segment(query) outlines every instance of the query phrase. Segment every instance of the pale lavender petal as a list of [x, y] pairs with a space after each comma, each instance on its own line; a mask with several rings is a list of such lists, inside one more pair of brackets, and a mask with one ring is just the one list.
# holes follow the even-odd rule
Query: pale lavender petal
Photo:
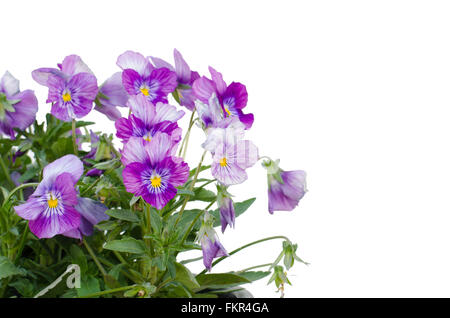
[[227, 86], [225, 82], [222, 77], [222, 75], [221, 73], [216, 71], [215, 69], [210, 66], [209, 69], [211, 76], [213, 82], [214, 82], [218, 95], [220, 96], [226, 92]]
[[48, 83], [49, 77], [54, 76], [59, 77], [57, 78], [65, 79], [66, 75], [62, 72], [59, 70], [55, 68], [40, 68], [33, 71], [32, 72], [32, 78], [38, 83], [44, 86], [48, 87]]
[[143, 138], [139, 137], [131, 137], [125, 145], [122, 154], [121, 160], [124, 166], [126, 166], [133, 162], [138, 162], [142, 163], [146, 161], [148, 157], [146, 149], [146, 142]]
[[122, 115], [120, 111], [114, 106], [99, 105], [95, 105], [94, 108], [94, 109], [107, 116], [108, 119], [112, 121], [117, 121]]
[[191, 71], [188, 65], [184, 59], [183, 58], [181, 54], [178, 50], [174, 49], [175, 70], [177, 75], [178, 81], [183, 84], [187, 84], [190, 82], [191, 76]]
[[0, 92], [3, 92], [8, 98], [18, 93], [20, 89], [19, 88], [19, 81], [15, 78], [7, 71], [6, 71], [0, 81]]
[[75, 55], [68, 55], [70, 56], [66, 56], [61, 64], [61, 71], [68, 76], [72, 76], [84, 72], [89, 73], [93, 75], [93, 73], [89, 68], [82, 60], [79, 56]]
[[158, 123], [156, 122], [168, 121], [175, 122], [182, 118], [184, 115], [186, 113], [182, 110], [177, 110], [176, 106], [171, 105], [160, 102], [159, 101], [156, 105], [156, 109], [155, 118], [154, 116], [153, 122]]
[[198, 99], [204, 103], [208, 103], [211, 96], [216, 93], [216, 89], [214, 83], [210, 80], [207, 78], [203, 76], [203, 77], [199, 78], [194, 82], [192, 86], [193, 92]]
[[131, 109], [132, 113], [142, 120], [145, 125], [150, 125], [154, 123], [159, 122], [155, 119], [157, 115], [155, 111], [155, 107], [153, 103], [148, 100], [144, 95], [140, 94], [141, 95], [130, 96], [127, 106]]
[[155, 57], [150, 57], [152, 61], [156, 68], [163, 68], [163, 67], [167, 68], [172, 71], [175, 71], [174, 67], [169, 63], [165, 61], [162, 59]]
[[236, 145], [232, 146], [235, 150], [236, 157], [235, 158], [237, 165], [244, 169], [251, 167], [257, 162], [259, 157], [258, 150], [258, 149], [251, 141], [247, 140], [240, 140]]
[[139, 73], [140, 75], [145, 77], [150, 75], [150, 74], [153, 69], [153, 67], [147, 58], [146, 58], [141, 54], [137, 52], [130, 51], [126, 51], [126, 52], [119, 56], [117, 60], [117, 65], [123, 70], [132, 69]]
[[34, 220], [38, 218], [40, 214], [44, 212], [46, 208], [46, 202], [38, 199], [34, 197], [30, 197], [26, 202], [20, 205], [14, 207], [15, 212], [22, 218], [26, 220]]
[[14, 95], [13, 99], [21, 101], [13, 105], [15, 112], [7, 112], [6, 115], [7, 120], [10, 122], [12, 127], [19, 128], [23, 130], [30, 126], [34, 122], [38, 108], [38, 101], [33, 91], [29, 90], [24, 91]]
[[99, 92], [107, 97], [105, 98], [99, 95], [99, 100], [103, 106], [116, 106], [125, 107], [127, 103], [128, 99], [128, 95], [122, 84], [122, 72], [118, 72], [114, 74], [109, 78], [105, 81], [99, 89]]
[[55, 180], [57, 176], [63, 173], [68, 173], [71, 175], [74, 185], [79, 179], [83, 173], [83, 164], [79, 158], [74, 155], [70, 154], [62, 157], [54, 161], [46, 166], [43, 171], [43, 179], [51, 180]]

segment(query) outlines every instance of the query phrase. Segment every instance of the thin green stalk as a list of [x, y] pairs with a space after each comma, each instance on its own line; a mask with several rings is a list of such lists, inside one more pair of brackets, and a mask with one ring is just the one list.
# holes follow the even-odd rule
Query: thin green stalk
[[195, 225], [197, 221], [203, 213], [209, 209], [216, 201], [212, 201], [207, 207], [200, 212], [199, 212], [191, 223], [189, 227], [183, 236], [181, 240], [181, 244], [182, 246], [189, 235], [192, 229]]
[[[190, 189], [192, 191], [197, 180], [200, 170], [202, 164], [207, 151], [205, 150], [202, 155], [201, 159], [197, 167], [196, 172], [194, 176], [193, 180], [191, 184]], [[185, 209], [186, 205], [189, 200], [189, 196], [186, 196], [186, 197], [181, 208], [178, 216], [175, 222], [174, 227], [176, 227], [180, 220]]]
[[17, 252], [15, 256], [14, 263], [14, 264], [18, 265], [17, 264], [24, 248], [29, 229], [28, 222], [27, 220], [24, 231], [21, 238]]
[[129, 286], [128, 286], [112, 289], [107, 290], [91, 294], [78, 297], [79, 298], [89, 298], [96, 297], [104, 295], [128, 290], [136, 287], [136, 285], [131, 285]]
[[103, 176], [103, 173], [101, 176], [96, 179], [93, 183], [88, 186], [88, 188], [87, 188], [81, 192], [81, 195], [83, 195], [87, 193], [95, 186], [99, 183]]
[[250, 267], [243, 269], [237, 272], [237, 273], [241, 273], [246, 272], [250, 270], [259, 268], [264, 267], [270, 266], [274, 264], [272, 263], [265, 263], [267, 264], [263, 264]]
[[83, 238], [83, 242], [87, 250], [91, 257], [94, 261], [99, 269], [103, 276], [106, 276], [107, 274], [107, 273], [97, 258], [95, 254], [85, 238]]
[[76, 140], [76, 120], [74, 119], [72, 119], [72, 139], [74, 151], [74, 154], [78, 156], [78, 146]]
[[181, 156], [182, 151], [186, 142], [186, 139], [187, 137], [190, 133], [192, 126], [194, 122], [193, 118], [195, 113], [195, 109], [194, 109], [191, 114], [189, 125], [184, 137], [180, 146], [180, 147], [179, 151], [178, 156]]
[[2, 156], [0, 156], [0, 165], [2, 169], [6, 179], [11, 186], [14, 187], [15, 185], [11, 178], [8, 167], [6, 165], [4, 161]]
[[[273, 236], [271, 237], [270, 237], [251, 242], [230, 252], [228, 256], [225, 256], [218, 259], [214, 262], [212, 263], [211, 267], [213, 267], [222, 261], [226, 258], [248, 247], [267, 241], [277, 239], [283, 239], [289, 242], [291, 241], [286, 237], [284, 236]], [[207, 270], [205, 269], [198, 275], [205, 274]]]
[[5, 200], [3, 204], [4, 207], [5, 205], [17, 191], [28, 187], [38, 186], [40, 184], [38, 183], [25, 183], [27, 184], [23, 184], [15, 188], [10, 192], [8, 196]]
[[190, 259], [184, 260], [179, 263], [183, 264], [187, 264], [193, 262], [198, 261], [203, 259], [203, 256], [201, 256], [199, 257]]

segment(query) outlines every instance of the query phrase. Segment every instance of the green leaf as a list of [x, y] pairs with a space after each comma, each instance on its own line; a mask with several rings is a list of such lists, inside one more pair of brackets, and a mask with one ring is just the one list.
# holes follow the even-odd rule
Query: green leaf
[[125, 238], [121, 240], [115, 240], [108, 242], [105, 244], [104, 249], [112, 250], [122, 252], [132, 253], [139, 254], [144, 254], [145, 252], [145, 246], [143, 242], [135, 239], [133, 238]]
[[242, 276], [230, 273], [221, 273], [217, 274], [203, 274], [196, 276], [196, 278], [202, 289], [207, 288], [222, 288], [225, 286], [234, 285], [238, 285], [251, 282], [250, 280]]
[[80, 267], [81, 274], [87, 273], [86, 272], [88, 268], [88, 265], [86, 257], [81, 248], [74, 244], [72, 244], [70, 248], [70, 253], [73, 265], [74, 264], [78, 264]]
[[237, 273], [238, 275], [247, 279], [252, 282], [256, 281], [265, 277], [271, 274], [271, 271], [246, 271], [248, 272]]
[[[195, 175], [197, 168], [195, 168], [191, 170], [189, 174], [189, 177], [193, 177]], [[210, 168], [212, 166], [208, 165], [206, 166], [201, 166], [200, 168], [200, 172], [201, 172]]]
[[113, 159], [95, 164], [93, 167], [94, 168], [101, 170], [103, 170], [114, 169], [119, 162], [120, 162], [119, 159], [115, 158], [116, 159]]
[[13, 262], [6, 257], [2, 256], [0, 256], [0, 279], [1, 279], [16, 275], [25, 276], [26, 274], [26, 270], [18, 267], [13, 264]]
[[[235, 203], [234, 202], [235, 213], [235, 217], [237, 217], [246, 212], [251, 205], [255, 202], [256, 198], [252, 198], [241, 202]], [[219, 209], [217, 209], [209, 213], [214, 216], [215, 221], [214, 223], [214, 227], [220, 226], [221, 225], [220, 220], [220, 215]]]
[[176, 273], [175, 280], [181, 283], [186, 287], [191, 290], [195, 289], [200, 288], [200, 284], [197, 281], [194, 275], [190, 272], [188, 268], [183, 265], [179, 263], [175, 263]]
[[139, 222], [140, 220], [138, 216], [133, 211], [125, 209], [111, 209], [104, 212], [108, 215], [117, 219], [123, 220], [131, 222]]
[[199, 188], [194, 190], [195, 194], [196, 195], [192, 198], [190, 198], [190, 201], [196, 201], [212, 202], [216, 200], [217, 196], [213, 191], [208, 190], [204, 188]]
[[79, 297], [88, 295], [99, 292], [100, 290], [100, 285], [98, 280], [94, 277], [90, 275], [88, 276], [82, 276], [81, 279], [81, 287], [77, 289], [77, 293]]
[[191, 190], [183, 188], [179, 189], [177, 189], [177, 194], [182, 195], [186, 195], [195, 196], [195, 193]]

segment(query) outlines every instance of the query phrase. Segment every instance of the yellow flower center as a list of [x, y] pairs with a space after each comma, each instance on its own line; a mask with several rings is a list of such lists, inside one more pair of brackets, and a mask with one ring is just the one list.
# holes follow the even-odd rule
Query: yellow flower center
[[143, 87], [139, 90], [141, 91], [143, 95], [147, 96], [149, 95], [149, 91], [148, 88], [144, 87]]
[[47, 201], [48, 203], [49, 208], [56, 208], [58, 205], [58, 199], [53, 197], [52, 195], [51, 198]]
[[151, 183], [151, 185], [153, 188], [157, 188], [161, 187], [161, 177], [157, 176], [155, 176], [150, 179]]
[[224, 108], [224, 109], [227, 115], [230, 116], [231, 116], [231, 113], [225, 105]]
[[223, 167], [227, 165], [227, 160], [224, 156], [220, 161], [219, 163], [221, 164], [219, 165]]
[[151, 142], [152, 139], [150, 134], [147, 134], [143, 136], [143, 139], [149, 142]]
[[69, 92], [65, 92], [62, 96], [64, 102], [68, 102], [71, 101], [71, 96]]

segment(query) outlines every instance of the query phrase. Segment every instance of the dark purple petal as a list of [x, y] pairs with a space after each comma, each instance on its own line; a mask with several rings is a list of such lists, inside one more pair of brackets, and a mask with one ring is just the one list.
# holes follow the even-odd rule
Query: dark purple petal
[[141, 174], [147, 168], [144, 164], [137, 162], [130, 162], [123, 170], [123, 181], [126, 189], [128, 193], [133, 193], [138, 196], [143, 195], [147, 193], [143, 184]]
[[[80, 223], [80, 214], [72, 206], [61, 204], [60, 208], [58, 212], [54, 212], [50, 211], [47, 213], [41, 213], [38, 218], [29, 221], [29, 225], [31, 232], [39, 238], [50, 238], [56, 235], [64, 233], [79, 227]], [[49, 210], [56, 210], [54, 209], [46, 209]]]
[[95, 99], [98, 92], [98, 89], [96, 77], [94, 75], [87, 73], [78, 73], [71, 78], [67, 84], [67, 88], [72, 91], [72, 105], [74, 114], [76, 118], [80, 118], [85, 116], [91, 111], [94, 99]]
[[127, 142], [132, 135], [133, 137], [133, 128], [132, 121], [126, 118], [122, 118], [124, 117], [118, 119], [115, 123], [116, 131], [117, 129], [116, 136], [121, 139], [122, 139], [123, 142]]
[[227, 101], [229, 101], [229, 106], [234, 109], [240, 109], [244, 108], [247, 104], [248, 98], [248, 94], [245, 85], [242, 84], [237, 82], [232, 82], [226, 89], [222, 97], [223, 103], [227, 105]]
[[[161, 101], [166, 103], [168, 94], [173, 92], [178, 85], [177, 81], [177, 77], [176, 73], [166, 68], [159, 68], [154, 70], [153, 70], [149, 78], [150, 85], [149, 90], [151, 92], [149, 96], [154, 103]], [[156, 97], [151, 97], [153, 95]]]
[[122, 74], [122, 82], [123, 86], [129, 95], [137, 95], [142, 93], [139, 89], [140, 84], [142, 83], [143, 79], [140, 74], [136, 71], [132, 69], [125, 69]]
[[170, 183], [176, 187], [179, 186], [183, 185], [187, 180], [189, 176], [189, 166], [181, 159], [183, 158], [173, 157], [175, 158], [171, 158], [172, 162], [170, 165], [171, 174], [170, 179]]

